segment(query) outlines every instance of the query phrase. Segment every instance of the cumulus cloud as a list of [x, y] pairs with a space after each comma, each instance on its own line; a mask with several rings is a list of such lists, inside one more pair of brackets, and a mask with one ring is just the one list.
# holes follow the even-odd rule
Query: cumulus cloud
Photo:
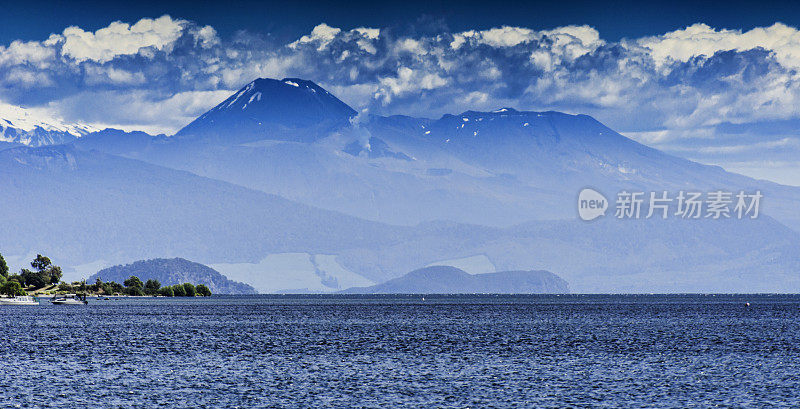
[[674, 31], [663, 35], [640, 39], [635, 42], [650, 50], [653, 58], [657, 63], [662, 64], [671, 61], [679, 61], [686, 62], [692, 58], [700, 56], [711, 56], [720, 51], [745, 51], [759, 48], [770, 51], [783, 66], [795, 68], [800, 67], [800, 33], [797, 29], [781, 23], [776, 23], [769, 27], [758, 27], [745, 32], [740, 30], [716, 29], [702, 23], [698, 23], [684, 29]]
[[19, 65], [31, 65], [40, 69], [44, 69], [48, 67], [48, 62], [54, 59], [55, 55], [55, 50], [47, 40], [44, 43], [35, 41], [23, 42], [18, 40], [13, 42], [7, 47], [0, 46], [0, 65], [10, 66]]
[[[0, 100], [30, 106], [50, 106], [68, 119], [173, 132], [231, 92], [258, 77], [301, 77], [316, 81], [357, 109], [377, 114], [402, 114], [433, 116], [472, 109], [489, 110], [502, 106], [590, 114], [616, 129], [657, 147], [691, 146], [687, 140], [713, 140], [721, 135], [717, 125], [800, 119], [800, 30], [782, 23], [746, 31], [714, 28], [702, 23], [659, 35], [608, 42], [591, 26], [577, 25], [542, 30], [505, 26], [490, 29], [451, 32], [443, 28], [403, 32], [390, 28], [364, 27], [344, 29], [320, 23], [307, 34], [285, 44], [273, 44], [257, 33], [240, 32], [229, 38], [220, 38], [214, 28], [167, 16], [130, 22], [114, 22], [94, 32], [71, 26], [40, 41], [16, 41], [0, 47]], [[732, 149], [708, 147], [697, 152], [704, 155], [731, 153]], [[761, 139], [754, 148], [768, 148]]]
[[324, 49], [330, 42], [334, 40], [339, 33], [341, 33], [341, 29], [329, 26], [325, 22], [314, 27], [311, 33], [308, 35], [303, 36], [298, 40], [289, 46], [295, 48], [299, 45], [312, 43], [316, 44], [318, 51]]
[[107, 62], [118, 56], [137, 54], [141, 48], [152, 47], [160, 51], [171, 47], [181, 35], [184, 29], [185, 22], [178, 20], [174, 20], [168, 16], [164, 16], [157, 19], [142, 19], [133, 25], [121, 22], [113, 22], [107, 27], [100, 29], [95, 32], [88, 32], [78, 27], [72, 26], [65, 29], [62, 35], [63, 43], [61, 50], [63, 56], [72, 58], [79, 62], [90, 60], [102, 63]]

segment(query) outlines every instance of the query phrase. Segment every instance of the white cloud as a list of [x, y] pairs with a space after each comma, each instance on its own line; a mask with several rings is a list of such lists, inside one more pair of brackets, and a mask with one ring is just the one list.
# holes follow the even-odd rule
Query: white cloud
[[785, 66], [800, 67], [800, 31], [781, 23], [776, 23], [768, 27], [758, 27], [747, 31], [724, 29], [715, 29], [705, 24], [698, 23], [681, 30], [670, 32], [663, 35], [643, 38], [637, 41], [638, 44], [649, 49], [656, 62], [662, 64], [672, 60], [686, 62], [691, 58], [703, 55], [710, 56], [717, 52], [730, 50], [743, 51], [759, 48], [774, 52], [779, 62]]
[[[72, 26], [65, 29], [62, 34], [64, 43], [62, 49], [62, 54], [78, 61], [92, 60], [101, 63], [110, 61], [119, 55], [130, 55], [138, 53], [141, 48], [152, 47], [159, 50], [168, 49], [182, 34], [185, 24], [184, 20], [174, 20], [167, 15], [156, 19], [142, 19], [133, 25], [121, 22], [113, 22], [109, 26], [93, 32], [88, 32], [78, 27]], [[200, 33], [207, 37], [210, 33]]]
[[342, 30], [338, 28], [332, 27], [324, 23], [321, 23], [313, 28], [311, 33], [302, 37], [294, 43], [289, 45], [295, 47], [300, 44], [305, 44], [312, 43], [317, 44], [318, 50], [324, 49], [332, 41], [333, 41]]
[[401, 52], [410, 53], [416, 55], [421, 55], [426, 53], [422, 43], [420, 41], [410, 38], [404, 38], [397, 41], [396, 51]]
[[194, 30], [194, 36], [201, 47], [206, 48], [210, 48], [220, 43], [216, 30], [212, 27], [207, 25], [205, 26]]
[[499, 28], [494, 28], [486, 30], [470, 30], [455, 34], [453, 40], [450, 44], [451, 48], [458, 49], [470, 42], [477, 44], [488, 45], [494, 47], [511, 47], [526, 42], [531, 41], [537, 38], [537, 33], [533, 30], [526, 28], [504, 26]]
[[161, 133], [170, 134], [186, 125], [204, 112], [221, 102], [231, 94], [234, 90], [217, 90], [213, 91], [193, 91], [181, 92], [165, 97], [155, 93], [144, 91], [123, 92], [117, 91], [88, 92], [49, 103], [48, 109], [61, 115], [68, 121], [79, 121], [101, 129], [111, 127], [128, 131], [139, 130], [154, 134]]
[[379, 38], [381, 30], [377, 28], [358, 27], [360, 28], [355, 28], [354, 31], [371, 40], [374, 40]]
[[382, 78], [380, 81], [380, 87], [377, 94], [377, 97], [387, 103], [391, 101], [394, 96], [402, 96], [422, 90], [430, 90], [447, 85], [447, 80], [436, 74], [412, 69], [408, 67], [400, 67], [397, 71], [396, 76]]
[[539, 34], [544, 38], [553, 39], [553, 51], [557, 54], [569, 60], [573, 60], [579, 57], [587, 54], [595, 50], [606, 43], [601, 39], [598, 31], [591, 27], [584, 25], [582, 26], [568, 26], [557, 28], [553, 30], [544, 30]]
[[89, 85], [95, 85], [104, 83], [122, 85], [135, 85], [145, 83], [146, 79], [143, 73], [139, 72], [130, 72], [126, 70], [103, 66], [85, 66], [86, 76], [86, 83]]
[[590, 26], [566, 26], [549, 30], [537, 31], [526, 28], [504, 26], [499, 28], [478, 31], [472, 30], [454, 34], [449, 47], [459, 49], [466, 44], [483, 45], [499, 48], [507, 48], [534, 41], [552, 41], [552, 51], [565, 58], [571, 60], [594, 50], [605, 43], [600, 37], [599, 32]]
[[51, 77], [45, 72], [27, 69], [20, 67], [14, 67], [5, 74], [4, 79], [6, 82], [13, 83], [26, 89], [31, 89], [39, 87], [46, 87], [55, 85]]
[[55, 57], [55, 49], [42, 43], [35, 41], [31, 41], [25, 42], [17, 40], [12, 42], [8, 47], [4, 47], [0, 46], [0, 66], [23, 64], [30, 64], [42, 69], [47, 68]]
[[[331, 44], [335, 42], [345, 44], [349, 43], [355, 45], [355, 48], [372, 55], [378, 52], [375, 43], [380, 37], [382, 31], [377, 28], [360, 27], [347, 31], [321, 23], [313, 28], [310, 34], [302, 36], [301, 38], [287, 45], [289, 49], [296, 50], [305, 45], [310, 45], [316, 47], [316, 51], [323, 52], [329, 48]], [[338, 56], [340, 60], [344, 60], [348, 56], [353, 55], [351, 51], [346, 50]]]

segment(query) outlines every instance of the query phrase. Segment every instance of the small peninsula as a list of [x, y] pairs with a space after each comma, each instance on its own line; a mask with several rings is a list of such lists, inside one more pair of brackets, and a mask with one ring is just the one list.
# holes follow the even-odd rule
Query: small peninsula
[[128, 264], [109, 267], [101, 270], [89, 277], [86, 281], [92, 283], [96, 280], [122, 282], [132, 276], [136, 276], [144, 280], [156, 280], [165, 285], [174, 285], [187, 282], [204, 284], [215, 294], [257, 294], [256, 290], [250, 285], [231, 280], [212, 268], [205, 265], [181, 258], [165, 259], [161, 258], [138, 261]]

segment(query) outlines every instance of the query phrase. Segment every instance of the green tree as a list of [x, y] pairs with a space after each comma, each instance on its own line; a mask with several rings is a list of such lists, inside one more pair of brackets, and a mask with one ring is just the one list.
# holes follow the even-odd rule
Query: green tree
[[185, 290], [186, 296], [191, 297], [197, 296], [196, 295], [196, 288], [193, 284], [189, 283], [184, 283], [183, 286]]
[[26, 292], [22, 288], [19, 282], [14, 280], [9, 280], [0, 286], [0, 294], [3, 294], [11, 296], [17, 296], [26, 295]]
[[177, 285], [172, 286], [174, 296], [179, 297], [186, 296], [186, 290], [184, 286], [180, 284], [175, 284]]
[[67, 293], [72, 292], [73, 288], [71, 285], [65, 282], [61, 282], [58, 287], [58, 291]]
[[111, 295], [123, 292], [124, 288], [122, 285], [113, 281], [112, 281], [107, 282], [102, 284], [103, 293], [107, 295]]
[[198, 295], [203, 296], [211, 296], [212, 294], [210, 290], [206, 285], [201, 284], [197, 286], [196, 287], [196, 291]]
[[174, 297], [175, 295], [172, 286], [167, 286], [159, 289], [158, 292], [160, 295], [168, 297]]
[[158, 294], [158, 290], [160, 289], [161, 285], [159, 281], [154, 279], [148, 279], [144, 286], [146, 295], [147, 294], [152, 295]]
[[124, 286], [121, 284], [112, 281], [108, 283], [111, 286], [113, 293], [122, 293]]
[[41, 288], [45, 286], [49, 281], [49, 276], [45, 277], [45, 275], [43, 272], [33, 271], [26, 269], [21, 269], [20, 275], [23, 285], [28, 287]]
[[9, 273], [9, 269], [7, 264], [2, 255], [1, 253], [0, 255], [0, 276], [5, 277], [3, 278], [8, 278]]
[[47, 257], [40, 255], [42, 254], [37, 254], [37, 257], [31, 262], [31, 266], [38, 271], [44, 271], [52, 265], [51, 260]]
[[103, 282], [99, 279], [97, 279], [95, 283], [88, 286], [89, 291], [95, 293], [100, 292], [101, 288], [102, 290]]
[[133, 296], [141, 296], [145, 295], [144, 291], [143, 291], [142, 287], [130, 286], [132, 287], [127, 287], [125, 290], [126, 294]]
[[62, 275], [62, 271], [60, 267], [52, 264], [51, 260], [47, 257], [37, 254], [37, 257], [31, 262], [31, 266], [35, 271], [24, 269], [20, 273], [23, 285], [32, 286], [36, 288], [41, 288], [49, 284], [56, 284], [60, 282]]
[[124, 281], [124, 283], [125, 287], [142, 289], [144, 285], [141, 280], [137, 277], [135, 276], [131, 276], [130, 278]]
[[49, 284], [54, 285], [54, 284], [58, 284], [61, 280], [62, 276], [62, 269], [58, 266], [50, 266], [47, 271], [49, 276]]

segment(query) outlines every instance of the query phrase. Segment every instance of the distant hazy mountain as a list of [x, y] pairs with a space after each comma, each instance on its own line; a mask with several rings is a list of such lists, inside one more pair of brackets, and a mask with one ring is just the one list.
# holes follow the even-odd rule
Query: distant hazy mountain
[[47, 118], [20, 107], [0, 103], [0, 142], [8, 142], [31, 146], [41, 146], [68, 143], [97, 130], [90, 126], [79, 124], [69, 124], [53, 118]]
[[121, 284], [131, 276], [136, 276], [144, 282], [149, 279], [156, 279], [164, 286], [189, 282], [196, 285], [204, 284], [215, 294], [255, 294], [256, 290], [250, 285], [230, 280], [215, 270], [205, 265], [180, 258], [171, 259], [155, 259], [139, 261], [124, 265], [119, 265], [103, 269], [89, 277], [87, 282], [91, 283], [100, 278], [103, 282], [114, 281]]
[[522, 294], [569, 293], [568, 283], [556, 275], [546, 271], [509, 271], [471, 275], [460, 269], [448, 266], [432, 266], [413, 271], [405, 275], [374, 286], [346, 289], [343, 293], [389, 294], [397, 293], [410, 294], [468, 294], [477, 293]]
[[118, 129], [108, 128], [103, 130], [90, 133], [82, 137], [73, 144], [84, 150], [97, 150], [108, 154], [128, 156], [129, 153], [138, 152], [141, 156], [149, 154], [171, 143], [170, 139], [165, 135], [151, 135], [140, 131], [126, 132]]

